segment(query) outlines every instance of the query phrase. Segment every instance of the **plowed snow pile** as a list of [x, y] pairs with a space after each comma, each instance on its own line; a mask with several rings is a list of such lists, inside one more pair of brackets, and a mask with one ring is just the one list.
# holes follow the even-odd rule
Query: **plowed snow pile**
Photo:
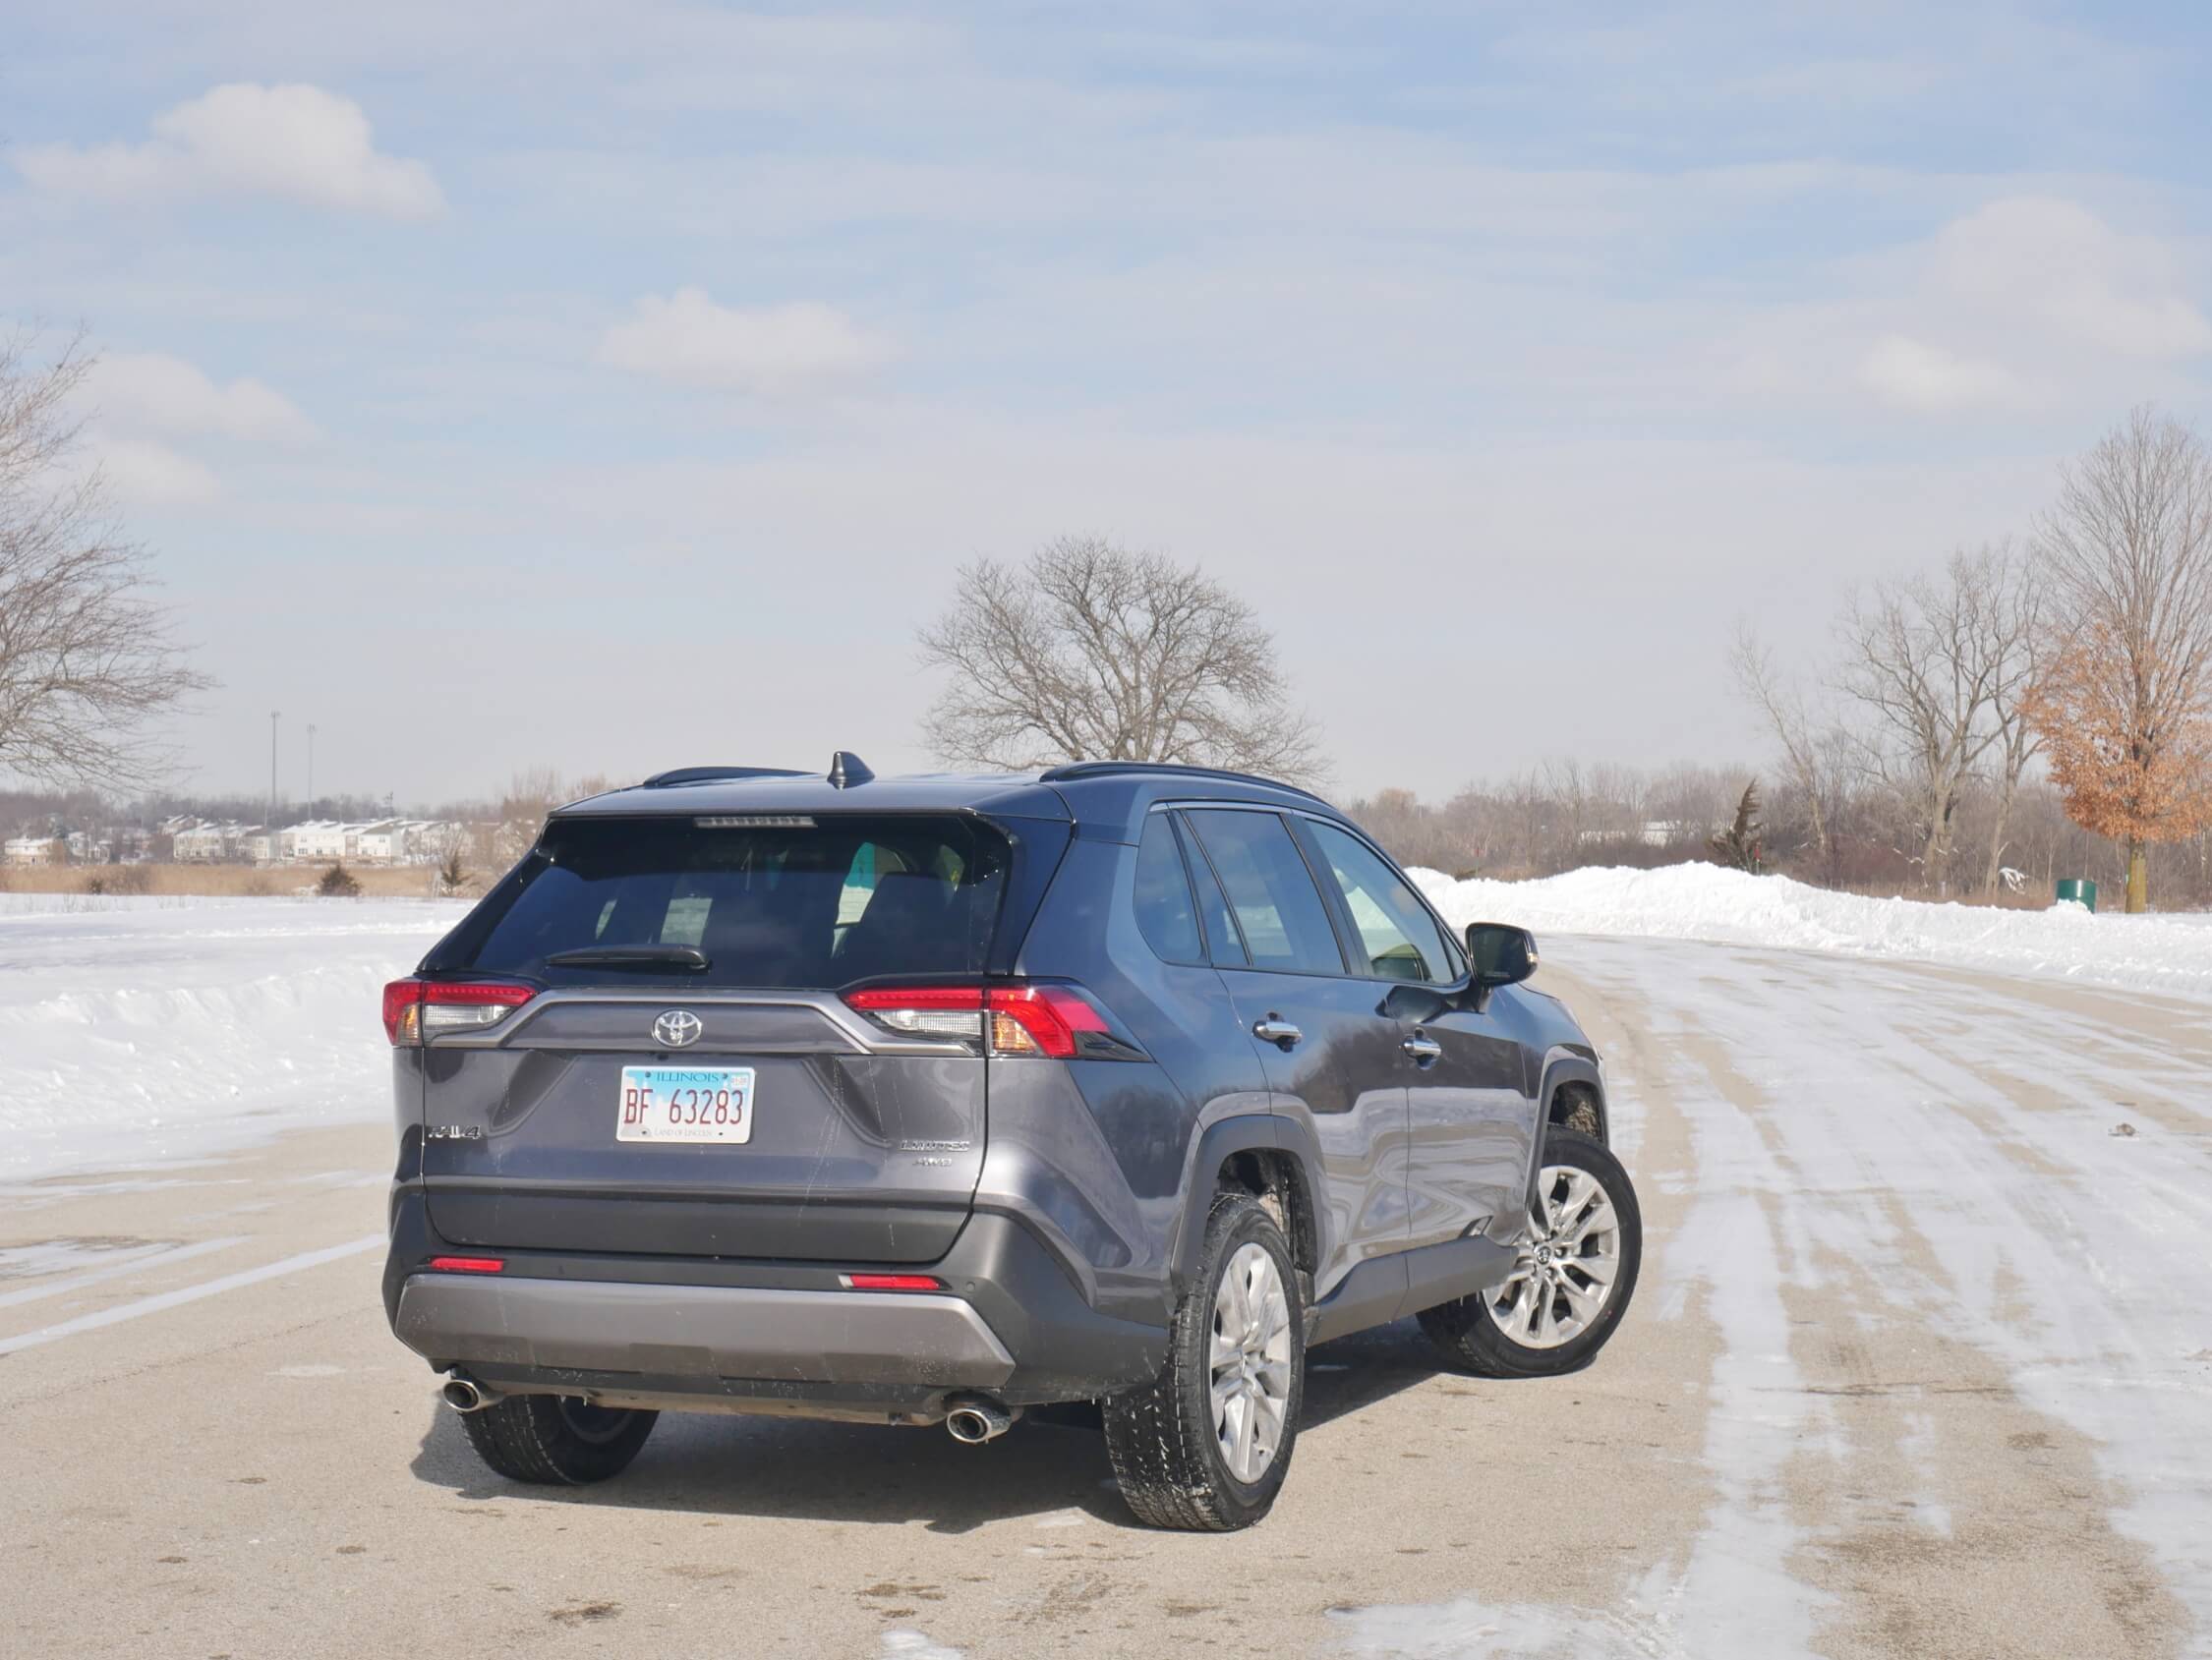
[[2072, 902], [2035, 910], [1869, 897], [1815, 888], [1778, 876], [1755, 876], [1707, 864], [1684, 864], [1658, 869], [1591, 868], [1530, 882], [1457, 881], [1426, 869], [1411, 873], [1451, 923], [1462, 926], [1475, 919], [1514, 923], [1543, 933], [1663, 937], [1925, 961], [2186, 995], [2212, 996], [2212, 919], [2196, 913], [2182, 916], [2095, 914]]
[[407, 971], [466, 908], [458, 903], [427, 900], [144, 899], [0, 894], [0, 1179], [176, 1159], [216, 1145], [305, 1123], [379, 1117], [390, 1112], [389, 1054], [379, 1024], [379, 988]]

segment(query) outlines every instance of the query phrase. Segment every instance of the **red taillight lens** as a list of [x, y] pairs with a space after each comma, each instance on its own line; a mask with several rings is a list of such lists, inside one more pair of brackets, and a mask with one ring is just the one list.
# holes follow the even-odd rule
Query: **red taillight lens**
[[950, 1037], [975, 1042], [988, 1038], [989, 1053], [999, 1056], [1135, 1058], [1140, 1053], [1113, 1035], [1112, 1024], [1085, 993], [1066, 985], [1026, 984], [1022, 985], [890, 987], [867, 988], [846, 994], [845, 1002], [898, 1033], [923, 1037]]
[[503, 1273], [503, 1259], [479, 1257], [438, 1256], [431, 1259], [427, 1267], [434, 1271], [486, 1274]]
[[[416, 1006], [420, 1003], [424, 983], [415, 979], [403, 979], [386, 984], [382, 993], [382, 1021], [389, 1042], [395, 1046], [412, 1045], [420, 1042], [419, 1016]], [[409, 1030], [402, 1036], [403, 1021]]]
[[902, 1035], [979, 1042], [982, 1036], [983, 990], [979, 987], [921, 986], [916, 987], [861, 989], [845, 995], [847, 1005], [871, 1015], [877, 1022]]
[[445, 1032], [479, 1030], [496, 1023], [538, 995], [535, 988], [522, 984], [494, 982], [441, 983], [408, 979], [387, 984], [382, 995], [383, 1021], [388, 1040], [396, 1047], [418, 1047], [427, 1037]]
[[1100, 1010], [1079, 993], [1066, 987], [1043, 985], [990, 988], [987, 1002], [992, 1014], [992, 1049], [997, 1054], [1038, 1054], [1057, 1059], [1073, 1059], [1078, 1054], [1078, 1033], [1108, 1034], [1109, 1026]]
[[939, 1291], [945, 1288], [944, 1283], [935, 1276], [916, 1274], [853, 1273], [839, 1276], [844, 1288], [859, 1290], [909, 1291]]

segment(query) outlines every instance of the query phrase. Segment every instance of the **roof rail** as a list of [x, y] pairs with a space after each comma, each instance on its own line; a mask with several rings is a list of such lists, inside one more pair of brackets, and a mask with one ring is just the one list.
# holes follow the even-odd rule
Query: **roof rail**
[[667, 771], [646, 778], [641, 787], [658, 788], [704, 782], [761, 777], [809, 776], [795, 770], [737, 766], [699, 766]]
[[1041, 781], [1052, 782], [1129, 773], [1173, 776], [1211, 777], [1273, 788], [1326, 804], [1318, 795], [1300, 786], [1260, 775], [1225, 769], [1184, 764], [1129, 761], [1080, 761], [1058, 766], [1041, 773]]

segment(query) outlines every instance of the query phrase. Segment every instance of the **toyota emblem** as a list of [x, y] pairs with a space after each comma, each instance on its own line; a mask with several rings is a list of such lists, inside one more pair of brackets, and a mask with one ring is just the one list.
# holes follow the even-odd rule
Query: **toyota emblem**
[[673, 1009], [661, 1013], [654, 1023], [653, 1035], [667, 1049], [682, 1049], [696, 1043], [702, 1034], [703, 1022], [694, 1012], [682, 1009]]

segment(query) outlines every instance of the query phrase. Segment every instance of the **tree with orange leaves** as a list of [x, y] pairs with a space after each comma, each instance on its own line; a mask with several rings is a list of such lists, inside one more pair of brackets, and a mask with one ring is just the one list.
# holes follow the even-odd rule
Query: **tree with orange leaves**
[[2188, 427], [2141, 408], [2063, 475], [2060, 497], [2038, 524], [2036, 543], [2049, 581], [2051, 637], [2023, 710], [2047, 746], [2048, 765], [2070, 815], [2082, 828], [2125, 843], [2127, 857], [2126, 910], [2147, 908], [2147, 843], [2190, 836], [2212, 821], [2212, 454]]

